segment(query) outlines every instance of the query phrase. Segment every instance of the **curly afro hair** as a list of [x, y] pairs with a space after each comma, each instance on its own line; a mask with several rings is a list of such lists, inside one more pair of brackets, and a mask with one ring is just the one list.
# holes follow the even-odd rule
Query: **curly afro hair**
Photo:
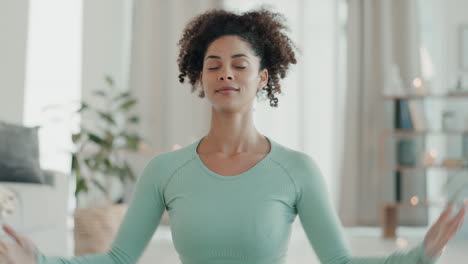
[[[200, 73], [203, 69], [203, 59], [209, 44], [221, 36], [230, 35], [236, 35], [250, 44], [256, 56], [260, 58], [260, 70], [267, 69], [269, 76], [268, 82], [266, 86], [262, 88], [263, 92], [270, 101], [270, 106], [274, 107], [278, 107], [278, 99], [275, 94], [281, 94], [281, 88], [279, 80], [285, 77], [290, 64], [296, 64], [296, 57], [293, 49], [297, 49], [295, 45], [283, 31], [289, 31], [284, 22], [285, 18], [281, 14], [272, 12], [262, 8], [262, 9], [239, 14], [223, 10], [215, 9], [206, 12], [192, 19], [184, 29], [182, 37], [179, 41], [180, 52], [177, 60], [180, 72], [179, 80], [182, 84], [187, 76], [192, 87], [192, 92], [196, 92], [199, 81]], [[205, 96], [202, 90], [198, 93], [201, 99]]]

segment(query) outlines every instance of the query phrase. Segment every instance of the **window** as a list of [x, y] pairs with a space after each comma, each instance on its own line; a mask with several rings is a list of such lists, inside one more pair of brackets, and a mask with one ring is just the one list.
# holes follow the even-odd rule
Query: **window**
[[69, 173], [70, 167], [71, 132], [75, 124], [69, 117], [72, 107], [71, 102], [79, 100], [81, 95], [81, 48], [82, 0], [63, 1], [59, 0], [43, 0], [41, 1], [30, 1], [27, 44], [24, 116], [23, 120], [26, 126], [41, 126], [39, 133], [41, 165], [42, 169], [49, 169]]

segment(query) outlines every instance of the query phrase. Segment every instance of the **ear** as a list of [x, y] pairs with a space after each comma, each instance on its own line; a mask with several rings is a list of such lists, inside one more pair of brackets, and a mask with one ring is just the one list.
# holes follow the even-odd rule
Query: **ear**
[[262, 69], [264, 70], [261, 70], [259, 75], [260, 79], [259, 86], [257, 90], [258, 90], [264, 87], [268, 84], [268, 70], [266, 69]]

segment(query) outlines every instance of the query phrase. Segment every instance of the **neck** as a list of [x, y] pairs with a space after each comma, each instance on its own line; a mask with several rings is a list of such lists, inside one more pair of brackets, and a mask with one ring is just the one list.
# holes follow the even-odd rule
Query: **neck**
[[203, 153], [211, 153], [218, 152], [228, 155], [235, 155], [244, 152], [268, 152], [268, 149], [265, 149], [265, 143], [268, 143], [263, 135], [259, 133], [254, 124], [253, 119], [253, 111], [237, 112], [220, 112], [212, 108], [211, 125], [209, 132], [203, 140], [204, 144]]

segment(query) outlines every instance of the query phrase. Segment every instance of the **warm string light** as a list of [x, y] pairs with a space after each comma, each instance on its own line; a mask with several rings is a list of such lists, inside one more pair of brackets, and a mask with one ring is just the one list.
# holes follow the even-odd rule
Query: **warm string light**
[[415, 91], [415, 94], [420, 95], [425, 95], [427, 94], [426, 87], [424, 87], [424, 84], [422, 79], [418, 77], [416, 78], [414, 78], [412, 82], [412, 86]]
[[413, 196], [410, 201], [410, 202], [412, 206], [416, 206], [419, 202], [419, 198], [417, 196]]
[[423, 156], [423, 165], [426, 166], [430, 166], [434, 164], [435, 164], [436, 158], [437, 160], [438, 155], [437, 151], [433, 150], [426, 152]]
[[417, 89], [420, 89], [422, 86], [422, 80], [420, 78], [417, 78], [413, 79], [413, 87]]

